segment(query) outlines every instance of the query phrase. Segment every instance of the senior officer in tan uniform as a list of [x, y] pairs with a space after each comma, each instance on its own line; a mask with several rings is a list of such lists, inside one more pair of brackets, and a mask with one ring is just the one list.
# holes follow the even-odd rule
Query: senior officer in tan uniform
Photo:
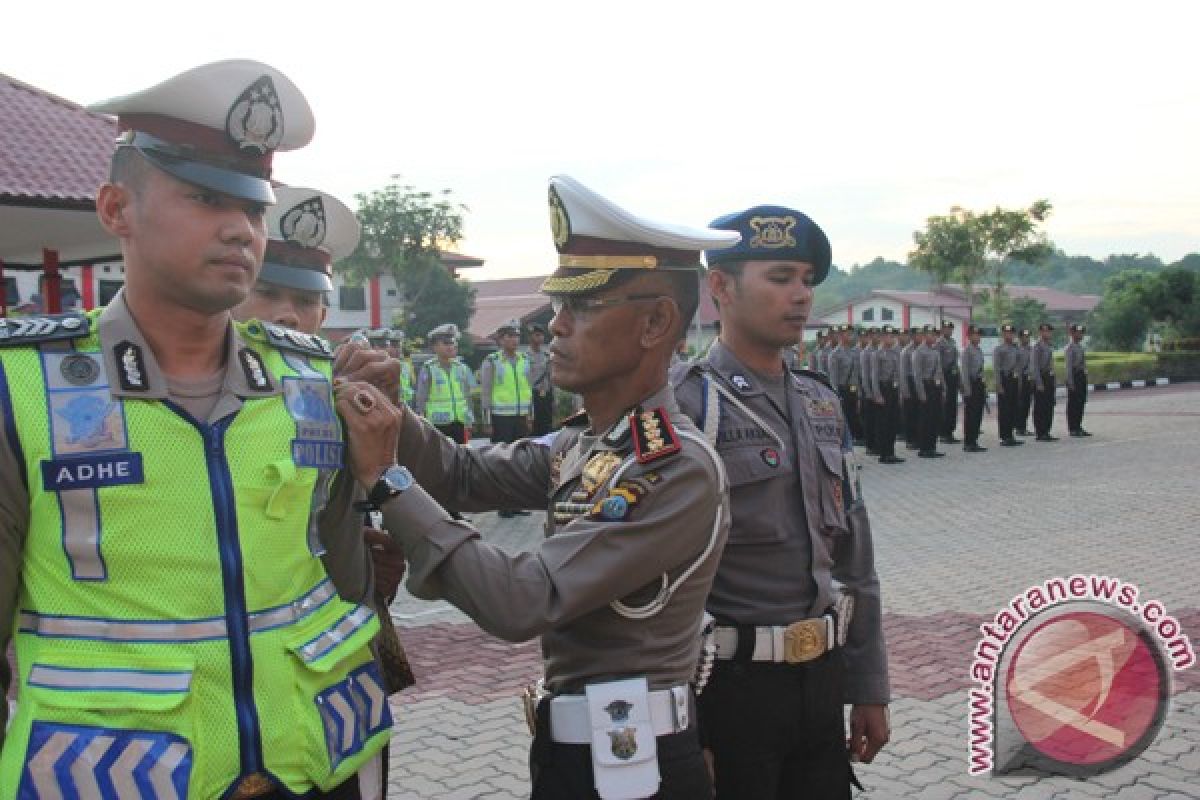
[[[450, 600], [492, 634], [515, 642], [542, 635], [546, 695], [537, 704], [531, 762], [533, 798], [657, 797], [693, 800], [710, 796], [711, 786], [699, 745], [690, 682], [697, 669], [704, 604], [728, 530], [725, 477], [718, 455], [677, 407], [667, 380], [667, 364], [698, 303], [697, 272], [701, 249], [733, 245], [740, 237], [734, 232], [661, 225], [636, 217], [566, 176], [550, 180], [551, 218], [561, 266], [543, 286], [554, 306], [552, 355], [556, 385], [583, 396], [588, 413], [550, 436], [476, 449], [454, 445], [409, 411], [393, 420], [373, 389], [355, 383], [341, 386], [337, 403], [347, 420], [355, 471], [383, 512], [386, 528], [402, 542], [409, 559], [408, 587], [418, 598]], [[510, 555], [487, 543], [467, 524], [451, 520], [435, 500], [469, 511], [507, 506], [547, 509], [547, 539], [533, 552]], [[399, 446], [388, 452], [389, 425], [400, 423]], [[388, 467], [397, 453], [404, 466]]]
[[[96, 110], [117, 115], [118, 138], [109, 180], [96, 193], [99, 220], [121, 244], [127, 284], [104, 310], [5, 325], [0, 360], [0, 653], [6, 649], [14, 627], [19, 669], [17, 713], [6, 731], [0, 702], [0, 797], [99, 797], [105, 785], [112, 796], [376, 798], [381, 778], [376, 754], [389, 738], [390, 714], [367, 643], [378, 628], [370, 610], [338, 599], [318, 558], [322, 545], [363, 568], [361, 526], [339, 474], [343, 446], [328, 379], [331, 348], [316, 336], [233, 322], [230, 312], [253, 288], [267, 244], [263, 212], [275, 199], [270, 181], [272, 153], [305, 145], [315, 125], [308, 104], [288, 77], [264, 64], [237, 59], [198, 67], [145, 90], [103, 103]], [[333, 735], [334, 724], [359, 732], [349, 740]], [[11, 676], [0, 673], [0, 695]]]
[[[817, 372], [785, 369], [781, 351], [803, 329], [812, 304], [813, 287], [828, 275], [832, 254], [825, 233], [801, 212], [777, 206], [760, 206], [719, 218], [711, 226], [741, 232], [743, 242], [731, 249], [708, 252], [708, 287], [719, 306], [723, 328], [707, 357], [671, 374], [681, 407], [716, 444], [729, 473], [733, 523], [707, 606], [716, 621], [716, 665], [700, 700], [702, 740], [713, 754], [717, 798], [849, 798], [852, 778], [850, 759], [869, 762], [888, 739], [889, 683], [870, 528], [853, 459], [853, 443], [833, 388]], [[842, 703], [852, 704], [848, 749]]]

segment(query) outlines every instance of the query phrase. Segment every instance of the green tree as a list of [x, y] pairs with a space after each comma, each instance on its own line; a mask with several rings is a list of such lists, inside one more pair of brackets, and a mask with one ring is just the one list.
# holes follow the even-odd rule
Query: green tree
[[1146, 288], [1154, 278], [1153, 274], [1144, 270], [1128, 269], [1120, 272], [1106, 280], [1103, 299], [1093, 314], [1098, 346], [1116, 351], [1136, 351], [1141, 349], [1151, 322], [1151, 316], [1148, 312]]
[[454, 321], [463, 329], [473, 310], [473, 290], [467, 285], [450, 277], [441, 261], [441, 255], [462, 239], [464, 206], [452, 200], [452, 190], [444, 189], [436, 193], [417, 190], [414, 186], [400, 182], [400, 176], [394, 175], [388, 185], [382, 189], [356, 195], [359, 206], [357, 216], [363, 231], [355, 253], [336, 266], [351, 283], [358, 285], [377, 275], [390, 274], [403, 292], [405, 304], [397, 322], [411, 336], [424, 336], [428, 329], [424, 321], [431, 316], [439, 322]]
[[990, 296], [993, 316], [1000, 318], [1006, 308], [1006, 267], [1014, 261], [1034, 265], [1042, 263], [1055, 252], [1045, 233], [1038, 228], [1052, 211], [1048, 200], [1038, 200], [1027, 209], [1003, 209], [999, 207], [987, 212], [977, 212], [954, 206], [948, 215], [929, 217], [925, 230], [913, 232], [915, 248], [909, 255], [910, 266], [931, 276], [934, 283], [939, 285], [954, 279], [962, 283], [969, 303], [973, 307], [976, 301], [975, 287], [984, 281], [991, 285]]
[[1011, 301], [1008, 309], [1007, 318], [1018, 330], [1027, 329], [1031, 331], [1031, 336], [1036, 337], [1038, 327], [1047, 317], [1047, 308], [1045, 304], [1033, 298], [1027, 297], [1021, 297]]

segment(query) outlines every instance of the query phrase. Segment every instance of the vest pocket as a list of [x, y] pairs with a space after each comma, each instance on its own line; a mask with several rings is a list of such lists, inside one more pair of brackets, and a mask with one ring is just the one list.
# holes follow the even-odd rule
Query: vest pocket
[[[286, 647], [294, 657], [296, 685], [302, 690], [296, 693], [299, 718], [305, 720], [304, 730], [312, 732], [313, 738], [306, 742], [309, 765], [327, 765], [326, 769], [308, 776], [322, 789], [327, 790], [345, 780], [386, 743], [393, 722], [382, 677], [368, 645], [379, 629], [379, 623], [373, 612], [365, 606], [355, 606], [325, 627], [296, 636]], [[289, 740], [288, 747], [299, 743]]]
[[[120, 796], [140, 796], [138, 787], [153, 786], [159, 795], [186, 798], [193, 763], [190, 696], [193, 672], [192, 664], [175, 660], [159, 661], [122, 659], [119, 666], [97, 666], [94, 659], [40, 659], [33, 663], [19, 701], [18, 718], [31, 720], [17, 797], [102, 797], [99, 787], [111, 784]], [[18, 725], [15, 721], [9, 739], [16, 739]]]

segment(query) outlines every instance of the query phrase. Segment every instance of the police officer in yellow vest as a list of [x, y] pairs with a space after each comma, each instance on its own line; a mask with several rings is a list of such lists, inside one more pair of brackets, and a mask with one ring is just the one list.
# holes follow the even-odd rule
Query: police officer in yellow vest
[[379, 627], [370, 609], [339, 599], [319, 558], [324, 546], [361, 546], [361, 528], [342, 474], [344, 444], [330, 394], [330, 347], [321, 339], [271, 325], [234, 323], [229, 312], [250, 292], [263, 260], [272, 153], [304, 146], [312, 136], [313, 116], [302, 94], [286, 76], [256, 61], [228, 61], [193, 69], [152, 88], [101, 104], [94, 110], [117, 115], [120, 133], [109, 179], [97, 192], [101, 223], [121, 242], [127, 285], [104, 311], [24, 320], [3, 326], [0, 344], [0, 651], [15, 640], [17, 706], [0, 747], [0, 797], [377, 797], [377, 754], [388, 738], [391, 718], [377, 668], [367, 645]]
[[418, 381], [414, 410], [427, 419], [441, 432], [459, 444], [467, 444], [467, 430], [474, 420], [469, 401], [474, 382], [470, 369], [457, 358], [458, 327], [453, 323], [446, 323], [431, 330], [427, 335], [436, 356], [423, 365]]
[[[493, 335], [501, 349], [491, 354], [484, 360], [480, 370], [481, 400], [484, 422], [494, 443], [510, 443], [529, 435], [533, 411], [532, 403], [533, 397], [528, 355], [518, 351], [520, 324], [515, 319], [504, 322]], [[529, 514], [524, 510], [501, 509], [498, 513], [502, 518]]]
[[359, 331], [359, 335], [364, 335], [371, 347], [400, 362], [399, 377], [399, 384], [397, 388], [397, 399], [409, 405], [413, 402], [415, 390], [415, 384], [411, 362], [403, 358], [402, 348], [405, 340], [405, 332], [387, 328], [380, 328], [363, 331]]

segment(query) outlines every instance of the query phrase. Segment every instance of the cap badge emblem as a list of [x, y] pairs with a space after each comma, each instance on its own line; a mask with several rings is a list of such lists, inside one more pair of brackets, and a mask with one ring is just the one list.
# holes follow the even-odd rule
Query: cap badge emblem
[[321, 197], [315, 197], [297, 205], [285, 213], [280, 221], [281, 232], [286, 241], [308, 248], [315, 248], [323, 243], [327, 228], [326, 214]]
[[796, 224], [796, 218], [790, 215], [782, 217], [752, 217], [749, 222], [755, 233], [750, 242], [750, 246], [754, 248], [776, 249], [787, 247], [795, 247], [797, 243], [791, 232]]
[[549, 209], [552, 234], [555, 245], [559, 248], [565, 246], [571, 234], [569, 217], [556, 190], [552, 186], [549, 190]]
[[226, 129], [229, 135], [240, 148], [255, 151], [261, 155], [273, 150], [281, 143], [284, 129], [284, 120], [278, 95], [269, 76], [264, 75], [243, 91], [231, 107], [226, 119]]

